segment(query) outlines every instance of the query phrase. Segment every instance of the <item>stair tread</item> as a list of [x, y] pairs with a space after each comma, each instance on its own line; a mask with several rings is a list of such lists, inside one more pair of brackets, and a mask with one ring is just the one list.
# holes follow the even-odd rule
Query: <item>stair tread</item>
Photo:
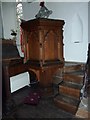
[[75, 76], [83, 78], [84, 76], [84, 71], [70, 71], [72, 72], [68, 72], [62, 73], [62, 76], [61, 73], [55, 74], [53, 77], [53, 78], [57, 78], [62, 79], [60, 78], [64, 75]]
[[[58, 70], [54, 75], [54, 82], [56, 85], [57, 83], [59, 87], [58, 92], [58, 93], [54, 98], [54, 100], [56, 105], [64, 110], [72, 113], [75, 114], [79, 105], [80, 101], [80, 91], [83, 85], [84, 69], [84, 64], [82, 63], [69, 62], [65, 62], [64, 66], [63, 68]], [[58, 84], [59, 83], [61, 84]]]
[[65, 66], [73, 66], [80, 65], [81, 67], [82, 63], [72, 62], [65, 62]]
[[63, 80], [62, 81], [61, 77], [57, 76], [54, 76], [53, 79], [53, 84], [59, 85]]
[[71, 82], [67, 82], [63, 81], [60, 85], [61, 86], [63, 86], [75, 89], [80, 90], [82, 87], [82, 85]]
[[69, 104], [74, 106], [78, 106], [80, 101], [79, 99], [76, 99], [73, 97], [62, 94], [60, 94], [56, 96], [55, 99], [56, 100]]
[[84, 69], [84, 64], [82, 63], [69, 62], [65, 62], [64, 67], [63, 66], [64, 73], [69, 73], [78, 71], [76, 72], [80, 71], [83, 71]]
[[80, 76], [84, 76], [84, 71], [82, 70], [78, 70], [80, 71], [72, 71], [64, 73], [65, 74], [75, 75]]

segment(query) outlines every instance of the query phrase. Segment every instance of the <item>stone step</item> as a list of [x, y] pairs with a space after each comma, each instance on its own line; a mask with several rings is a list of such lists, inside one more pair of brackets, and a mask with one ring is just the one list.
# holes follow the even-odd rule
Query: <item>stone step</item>
[[59, 86], [59, 93], [68, 94], [66, 95], [72, 96], [78, 98], [80, 98], [80, 91], [82, 87], [82, 85], [73, 83], [74, 82], [67, 82], [63, 81]]
[[75, 114], [78, 108], [78, 106], [80, 102], [80, 100], [78, 99], [76, 99], [73, 97], [62, 94], [58, 94], [60, 95], [55, 96], [54, 101], [56, 106], [60, 107], [59, 108], [64, 110], [73, 114]]

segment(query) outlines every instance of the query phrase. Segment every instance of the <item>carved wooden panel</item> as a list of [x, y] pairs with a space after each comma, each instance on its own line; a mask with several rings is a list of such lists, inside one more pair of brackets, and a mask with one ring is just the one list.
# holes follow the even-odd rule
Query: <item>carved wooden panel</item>
[[25, 49], [24, 56], [25, 54], [25, 59], [28, 65], [30, 70], [32, 70], [36, 74], [41, 86], [46, 86], [44, 87], [51, 86], [52, 84], [52, 78], [54, 74], [57, 70], [57, 69], [62, 68], [64, 63], [63, 46], [63, 28], [64, 22], [63, 20], [45, 19], [39, 18], [41, 19], [35, 19], [27, 21], [21, 24], [21, 26], [23, 30], [23, 40], [25, 44]]
[[39, 51], [40, 47], [39, 42], [38, 31], [32, 31], [34, 32], [30, 32], [28, 40], [29, 50], [29, 59], [32, 60], [40, 60], [40, 49]]

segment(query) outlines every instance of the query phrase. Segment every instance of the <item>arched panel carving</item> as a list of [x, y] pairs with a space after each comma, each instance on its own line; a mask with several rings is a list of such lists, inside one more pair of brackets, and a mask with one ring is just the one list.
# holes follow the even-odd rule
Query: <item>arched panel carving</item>
[[[31, 32], [31, 34], [29, 36], [29, 42], [28, 40], [29, 47], [29, 52], [30, 50], [29, 54], [29, 58], [32, 60], [38, 60], [39, 56], [39, 40], [38, 33], [35, 31]], [[36, 46], [37, 46], [37, 47], [36, 48]]]
[[45, 32], [44, 35], [44, 44], [43, 42], [44, 46], [44, 59], [47, 60], [57, 60], [58, 59], [58, 55], [59, 41], [59, 36], [56, 34], [57, 33], [52, 30], [47, 30], [49, 31], [43, 31]]

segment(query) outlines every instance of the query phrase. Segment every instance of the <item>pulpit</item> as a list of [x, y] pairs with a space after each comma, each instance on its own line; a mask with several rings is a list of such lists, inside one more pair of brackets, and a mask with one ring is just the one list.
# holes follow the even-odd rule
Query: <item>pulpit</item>
[[43, 18], [40, 18], [36, 19], [25, 21], [21, 23], [22, 33], [22, 48], [24, 52], [24, 63], [25, 61], [28, 65], [29, 69], [33, 71], [36, 74], [41, 87], [43, 87], [47, 89], [48, 88], [52, 85], [52, 80], [53, 76], [58, 69], [63, 67], [64, 63], [63, 46], [63, 30], [64, 20], [50, 19]]

